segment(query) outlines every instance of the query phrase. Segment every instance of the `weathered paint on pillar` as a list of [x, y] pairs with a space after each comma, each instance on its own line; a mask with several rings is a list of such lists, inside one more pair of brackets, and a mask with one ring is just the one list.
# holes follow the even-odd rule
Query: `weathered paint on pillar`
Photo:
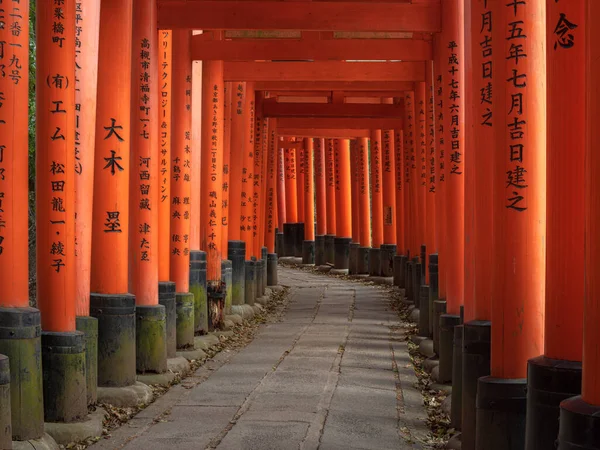
[[246, 245], [246, 259], [249, 260], [251, 256], [256, 256], [253, 244], [253, 197], [254, 189], [253, 185], [254, 175], [253, 171], [254, 167], [254, 147], [255, 133], [254, 129], [255, 117], [255, 94], [254, 83], [248, 82], [246, 85], [245, 107], [248, 112], [244, 118], [246, 119], [244, 126], [246, 130], [245, 134], [243, 162], [241, 205], [241, 212], [240, 227], [241, 239], [245, 241]]
[[465, 81], [464, 7], [464, 2], [460, 0], [451, 0], [444, 3], [442, 16], [444, 33], [443, 45], [445, 52], [445, 63], [442, 69], [447, 71], [447, 81], [444, 93], [445, 107], [445, 129], [447, 133], [448, 164], [446, 180], [446, 197], [445, 201], [446, 215], [446, 232], [447, 238], [445, 251], [447, 259], [446, 273], [447, 293], [446, 297], [447, 305], [446, 310], [448, 314], [458, 315], [464, 298], [464, 199], [465, 121], [464, 91]]
[[[302, 144], [296, 151], [296, 165], [297, 185], [298, 207], [298, 223], [305, 223], [305, 210], [304, 212], [305, 204], [304, 194], [305, 172], [304, 173], [305, 165], [305, 150]], [[302, 140], [298, 138], [297, 142], [302, 142]]]
[[352, 206], [351, 183], [350, 152], [350, 141], [347, 139], [336, 140], [335, 151], [336, 181], [335, 180], [336, 198], [336, 225], [338, 238], [348, 238], [352, 237]]
[[98, 68], [98, 54], [100, 14], [100, 0], [88, 2], [77, 1], [76, 30], [77, 34], [76, 59], [76, 116], [75, 149], [75, 253], [76, 312], [78, 316], [89, 316], [90, 310], [91, 243], [92, 239], [92, 204], [89, 200], [93, 195], [94, 169], [94, 154], [96, 115], [96, 103]]
[[[243, 180], [244, 176], [244, 162], [246, 131], [245, 125], [247, 121], [247, 117], [249, 113], [246, 101], [246, 90], [247, 86], [245, 82], [234, 82], [233, 85], [232, 99], [233, 103], [232, 109], [230, 153], [230, 161], [234, 162], [229, 166], [230, 180]], [[229, 185], [229, 240], [241, 240], [242, 194], [242, 182], [238, 181]]]
[[232, 123], [234, 90], [234, 84], [230, 82], [225, 82], [224, 105], [223, 140], [223, 162], [222, 203], [221, 251], [224, 260], [228, 254], [228, 242], [230, 238], [229, 231], [230, 180], [231, 160], [231, 135]]
[[158, 30], [159, 48], [158, 58], [159, 66], [159, 168], [159, 175], [158, 230], [159, 280], [165, 282], [170, 280], [170, 254], [171, 232], [171, 153], [172, 99], [172, 30]]
[[157, 17], [156, 4], [153, 0], [137, 0], [133, 15], [132, 70], [132, 95], [131, 110], [132, 124], [131, 154], [130, 203], [129, 256], [130, 260], [130, 290], [136, 297], [136, 305], [158, 305], [158, 165], [159, 161], [158, 106], [158, 36], [156, 32]]
[[315, 151], [314, 163], [316, 190], [316, 203], [317, 207], [316, 216], [317, 226], [316, 235], [323, 236], [327, 233], [327, 214], [326, 191], [325, 160], [325, 140], [317, 138], [314, 141], [314, 153]]
[[381, 160], [382, 154], [382, 134], [381, 130], [372, 130], [370, 142], [370, 173], [371, 193], [372, 223], [372, 244], [373, 248], [379, 248], [383, 242], [383, 219], [382, 174]]
[[416, 230], [417, 244], [420, 252], [420, 246], [426, 243], [426, 230], [425, 226], [426, 220], [426, 164], [427, 134], [426, 119], [427, 99], [425, 82], [415, 83], [415, 127], [414, 148], [413, 152], [416, 159], [416, 169], [413, 175], [417, 176], [415, 185], [416, 191], [414, 197], [417, 203], [416, 208]]
[[408, 188], [404, 180], [404, 132], [400, 129], [395, 129], [394, 134], [395, 174], [395, 198], [396, 220], [395, 232], [396, 232], [397, 255], [405, 255], [408, 247], [405, 234], [405, 215], [404, 190]]
[[435, 103], [434, 107], [435, 111], [436, 133], [436, 159], [435, 163], [436, 215], [435, 227], [438, 255], [438, 281], [439, 299], [446, 299], [446, 249], [445, 245], [446, 241], [446, 209], [445, 205], [446, 193], [446, 171], [445, 166], [446, 160], [445, 156], [446, 146], [445, 118], [446, 114], [445, 107], [447, 101], [445, 95], [448, 87], [446, 82], [448, 75], [445, 66], [446, 61], [445, 56], [444, 41], [440, 33], [434, 36], [434, 77]]
[[98, 84], [95, 147], [93, 211], [91, 292], [103, 294], [124, 294], [128, 292], [129, 185], [130, 172], [131, 120], [131, 108], [132, 0], [104, 0], [102, 4], [98, 66], [110, 70], [100, 70], [98, 74]]
[[420, 254], [420, 248], [418, 243], [417, 220], [418, 214], [416, 197], [417, 193], [416, 163], [415, 148], [415, 95], [414, 91], [405, 92], [404, 101], [404, 180], [406, 188], [404, 191], [405, 213], [405, 237], [407, 246], [412, 258]]
[[171, 186], [171, 197], [170, 280], [176, 283], [176, 291], [182, 293], [189, 293], [189, 264], [191, 217], [191, 148], [192, 144], [191, 129], [191, 96], [192, 64], [190, 50], [191, 31], [186, 29], [172, 30], [172, 111]]
[[[426, 140], [425, 171], [426, 199], [425, 212], [426, 210], [425, 227], [427, 252], [430, 254], [437, 252], [436, 227], [436, 145], [436, 141], [434, 101], [434, 80], [433, 61], [425, 61], [426, 73]], [[427, 278], [430, 271], [426, 270]]]
[[286, 202], [286, 213], [287, 223], [298, 223], [298, 209], [297, 185], [296, 162], [296, 150], [293, 148], [287, 148], [285, 143], [290, 141], [284, 140], [285, 156], [285, 190], [286, 194], [285, 198]]
[[221, 239], [221, 232], [223, 220], [222, 209], [223, 163], [224, 101], [223, 61], [212, 60], [203, 62], [202, 87], [204, 100], [202, 107], [202, 133], [201, 138], [202, 158], [201, 165], [202, 169], [201, 190], [203, 200], [201, 204], [200, 244], [202, 250], [206, 252], [207, 264], [207, 283], [217, 286], [221, 280], [221, 262], [222, 258]]
[[[15, 17], [6, 24], [18, 24], [21, 30], [18, 34], [12, 33], [8, 25], [0, 29], [0, 41], [4, 42], [4, 50], [0, 55], [0, 64], [8, 68], [11, 60], [20, 61], [21, 68], [10, 69], [6, 76], [0, 78], [0, 90], [3, 94], [0, 103], [0, 264], [0, 285], [4, 287], [0, 300], [0, 307], [10, 308], [15, 307], [23, 308], [29, 306], [28, 283], [29, 279], [28, 258], [28, 187], [28, 109], [29, 73], [27, 69], [29, 58], [29, 0], [23, 0], [18, 4], [12, 4], [4, 9], [6, 14], [20, 13], [22, 18]], [[45, 190], [51, 189], [46, 185]]]
[[[61, 7], [61, 18], [55, 18], [55, 6], [49, 2], [42, 2], [37, 5], [36, 17], [37, 39], [36, 92], [36, 195], [37, 298], [38, 307], [41, 313], [43, 331], [63, 332], [75, 330], [75, 156], [74, 150], [75, 145], [75, 25], [76, 9], [75, 0], [66, 0]], [[10, 72], [14, 80], [19, 73], [27, 70], [28, 60], [21, 61], [15, 60]], [[57, 31], [56, 23], [61, 23], [61, 31]], [[26, 208], [27, 203], [20, 206]]]
[[336, 235], [336, 215], [335, 192], [335, 175], [334, 152], [334, 143], [333, 139], [325, 139], [325, 160], [326, 182], [326, 195], [327, 215], [326, 219], [327, 227], [327, 235]]
[[276, 209], [278, 204], [277, 191], [278, 175], [277, 171], [279, 151], [278, 146], [279, 141], [277, 135], [277, 127], [275, 118], [270, 118], [268, 125], [268, 147], [267, 162], [266, 183], [267, 187], [266, 196], [266, 209], [265, 213], [266, 217], [265, 230], [265, 245], [270, 254], [275, 253], [275, 231], [277, 220], [277, 213]]
[[[491, 320], [494, 325], [492, 329], [491, 376], [499, 378], [517, 379], [526, 377], [527, 360], [543, 353], [543, 331], [545, 272], [546, 163], [545, 86], [545, 25], [543, 20], [545, 0], [529, 0], [526, 6], [507, 7], [494, 5], [492, 9], [494, 16], [498, 17], [498, 26], [494, 26], [493, 41], [504, 43], [493, 54], [494, 67], [499, 72], [495, 79], [504, 81], [493, 86], [499, 100], [493, 104], [495, 126], [493, 215], [494, 261]], [[527, 36], [519, 39], [527, 43], [527, 58], [510, 53], [512, 38], [516, 35]]]
[[352, 225], [352, 243], [360, 243], [360, 223], [359, 200], [359, 179], [358, 162], [359, 158], [358, 141], [353, 139], [350, 144], [351, 184], [351, 203]]
[[305, 222], [304, 229], [304, 240], [309, 241], [315, 241], [315, 235], [314, 220], [315, 218], [315, 208], [314, 199], [315, 195], [314, 188], [314, 172], [313, 159], [314, 153], [313, 138], [304, 138], [304, 198], [305, 202], [304, 207], [304, 218]]
[[281, 234], [283, 231], [283, 224], [287, 222], [286, 207], [286, 172], [285, 151], [282, 146], [283, 142], [283, 138], [277, 138], [276, 144], [277, 160], [277, 204], [277, 222], [278, 230]]
[[359, 138], [357, 147], [358, 159], [357, 163], [358, 181], [359, 215], [360, 230], [359, 231], [359, 242], [361, 247], [371, 247], [371, 219], [369, 181], [368, 156], [368, 150], [369, 140], [366, 138]]

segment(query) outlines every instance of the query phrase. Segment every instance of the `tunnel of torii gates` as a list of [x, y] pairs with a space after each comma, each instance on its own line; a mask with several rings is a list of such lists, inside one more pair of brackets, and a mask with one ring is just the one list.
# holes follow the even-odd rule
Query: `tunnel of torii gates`
[[167, 371], [167, 359], [194, 345], [194, 335], [218, 328], [226, 315], [253, 304], [277, 278], [277, 257], [301, 257], [304, 264], [329, 265], [340, 273], [391, 278], [420, 311], [418, 335], [432, 345], [440, 382], [452, 383], [452, 423], [462, 431], [462, 449], [551, 449], [600, 449], [600, 290], [600, 178], [592, 175], [600, 171], [600, 90], [596, 81], [600, 75], [600, 29], [585, 25], [600, 19], [600, 2], [593, 0], [422, 0], [387, 2], [228, 0], [143, 0], [37, 1], [36, 15], [36, 308], [29, 307], [28, 266], [28, 0], [2, 1], [0, 12], [0, 354], [0, 409], [0, 446], [42, 438], [49, 424], [77, 425], [108, 389], [144, 389], [135, 376]]

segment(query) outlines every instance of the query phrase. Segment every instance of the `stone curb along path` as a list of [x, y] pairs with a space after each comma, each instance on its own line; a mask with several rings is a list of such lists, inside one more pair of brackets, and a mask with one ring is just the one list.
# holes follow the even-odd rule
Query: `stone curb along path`
[[280, 283], [289, 288], [286, 298], [270, 313], [252, 341], [244, 347], [219, 353], [125, 424], [111, 433], [110, 439], [104, 439], [93, 445], [94, 449], [283, 449], [428, 449], [429, 433], [426, 423], [427, 416], [408, 352], [403, 323], [391, 306], [389, 292], [367, 285], [293, 269], [279, 268]]

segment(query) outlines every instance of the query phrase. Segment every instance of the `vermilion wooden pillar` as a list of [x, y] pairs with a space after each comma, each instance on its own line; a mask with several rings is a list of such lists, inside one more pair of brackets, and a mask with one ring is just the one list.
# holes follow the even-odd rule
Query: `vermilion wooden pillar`
[[254, 213], [253, 208], [254, 188], [253, 184], [254, 180], [254, 149], [255, 131], [254, 127], [255, 121], [255, 94], [254, 83], [248, 82], [246, 85], [245, 107], [248, 112], [246, 116], [244, 125], [245, 129], [244, 151], [242, 181], [241, 206], [241, 222], [240, 226], [241, 234], [241, 239], [245, 241], [246, 245], [246, 260], [250, 260], [252, 256], [256, 257], [255, 250], [253, 243], [253, 217]]
[[316, 138], [314, 141], [314, 159], [315, 179], [316, 201], [316, 222], [317, 226], [315, 240], [315, 263], [317, 266], [326, 264], [325, 247], [325, 236], [327, 232], [327, 214], [326, 191], [325, 148], [325, 139]]
[[79, 45], [76, 49], [76, 94], [75, 169], [75, 208], [76, 214], [75, 218], [76, 248], [75, 255], [76, 275], [76, 308], [77, 316], [85, 317], [89, 315], [92, 225], [92, 204], [89, 200], [93, 195], [94, 154], [98, 65], [98, 48], [100, 13], [100, 0], [84, 4], [78, 2], [78, 10], [76, 18]]
[[350, 247], [350, 253], [349, 274], [355, 274], [357, 273], [358, 254], [358, 250], [360, 246], [360, 223], [358, 192], [358, 158], [357, 141], [353, 139], [350, 143], [350, 150], [351, 194], [352, 240]]
[[282, 146], [283, 142], [283, 139], [278, 139], [276, 143], [277, 161], [277, 211], [278, 215], [277, 222], [279, 228], [279, 232], [283, 233], [283, 224], [287, 222], [286, 211], [286, 170], [285, 151]]
[[[600, 410], [600, 383], [598, 379], [598, 369], [600, 362], [597, 346], [600, 335], [597, 324], [600, 311], [598, 297], [599, 264], [600, 248], [597, 231], [599, 224], [600, 200], [596, 173], [600, 165], [598, 150], [600, 142], [597, 126], [597, 119], [600, 114], [599, 105], [600, 94], [596, 81], [600, 68], [600, 33], [594, 25], [600, 16], [600, 5], [592, 0], [585, 0], [585, 16], [579, 20], [578, 10], [581, 2], [572, 2], [561, 13], [557, 27], [561, 32], [552, 36], [552, 40], [548, 42], [550, 52], [556, 43], [556, 52], [566, 50], [576, 54], [580, 52], [582, 41], [579, 26], [585, 30], [586, 118], [586, 143], [584, 184], [585, 188], [585, 240], [583, 342], [583, 354], [582, 395], [561, 402], [560, 427], [558, 438], [558, 449], [563, 450], [577, 446], [599, 449], [597, 417]], [[556, 66], [553, 70], [553, 59], [567, 57], [557, 55], [549, 60], [549, 73], [550, 79], [563, 71]], [[556, 9], [548, 6], [548, 27], [556, 16]], [[548, 172], [549, 178], [554, 169], [552, 164], [549, 160]], [[554, 95], [549, 83], [549, 104]], [[548, 233], [550, 237], [551, 229], [549, 221]], [[568, 90], [577, 88], [571, 85]], [[574, 162], [570, 160], [568, 167]]]
[[262, 239], [260, 237], [262, 214], [260, 213], [263, 208], [261, 204], [262, 200], [263, 175], [262, 173], [264, 158], [264, 143], [263, 128], [267, 120], [263, 115], [262, 110], [262, 105], [266, 94], [262, 91], [255, 94], [255, 103], [254, 139], [253, 166], [252, 170], [253, 174], [252, 187], [253, 185], [252, 214], [252, 232], [253, 254], [257, 259], [261, 259], [261, 243]]
[[[192, 126], [191, 159], [191, 195], [190, 199], [191, 203], [190, 208], [190, 257], [192, 262], [196, 257], [196, 255], [200, 248], [200, 226], [201, 192], [201, 180], [199, 175], [201, 168], [201, 127], [197, 126]], [[192, 67], [191, 96], [191, 120], [192, 124], [196, 124], [201, 123], [202, 86], [202, 73], [203, 61], [192, 60]], [[201, 34], [201, 30], [192, 30], [192, 36]], [[196, 282], [190, 280], [191, 285]], [[217, 31], [217, 39], [220, 35]]]
[[358, 260], [357, 269], [358, 273], [369, 273], [369, 254], [371, 246], [371, 227], [370, 192], [368, 151], [369, 143], [368, 138], [359, 138], [357, 145], [358, 160], [357, 165], [358, 178], [359, 218], [360, 228], [359, 240], [360, 246], [358, 250]]
[[287, 221], [284, 225], [284, 252], [285, 256], [296, 256], [301, 255], [301, 247], [298, 240], [303, 239], [303, 232], [298, 224], [298, 205], [299, 199], [297, 194], [297, 190], [296, 151], [294, 148], [287, 148], [290, 142], [287, 138], [283, 144], [285, 151], [285, 183], [286, 217]]
[[[545, 72], [545, 29], [544, 24], [545, 0], [533, 0], [509, 7], [491, 4], [493, 16], [498, 18], [498, 26], [493, 26], [493, 42], [504, 43], [492, 55], [495, 70], [494, 79], [507, 80], [493, 87], [497, 100], [493, 103], [494, 125], [493, 218], [494, 262], [492, 280], [492, 305], [491, 376], [479, 379], [478, 395], [490, 399], [489, 407], [480, 408], [477, 413], [477, 437], [476, 448], [492, 448], [484, 442], [496, 442], [506, 446], [524, 446], [523, 426], [509, 426], [509, 422], [522, 424], [525, 419], [525, 400], [527, 359], [540, 354], [543, 348], [544, 281], [546, 199], [545, 189], [546, 173]], [[527, 42], [527, 57], [511, 48], [515, 41]], [[510, 397], [510, 405], [501, 402]]]
[[397, 255], [406, 255], [407, 247], [405, 233], [405, 217], [404, 191], [407, 187], [404, 178], [404, 132], [400, 129], [395, 129], [394, 134], [395, 182], [395, 198], [396, 220], [396, 233]]
[[[297, 184], [298, 206], [298, 223], [305, 223], [305, 214], [304, 183], [305, 174], [304, 170], [305, 166], [305, 149], [302, 144], [296, 151], [296, 170], [298, 182]], [[298, 139], [297, 142], [303, 143], [303, 139]]]
[[[428, 253], [431, 254], [437, 252], [436, 229], [436, 148], [437, 144], [436, 139], [434, 101], [435, 103], [434, 90], [434, 78], [433, 61], [426, 61], [425, 65], [426, 71], [426, 136], [425, 140], [426, 144], [425, 159], [425, 187], [426, 191], [425, 198], [425, 209], [426, 213], [425, 224], [425, 241]], [[428, 267], [426, 272], [428, 284], [430, 280]]]
[[[230, 158], [231, 163], [229, 170], [231, 180], [242, 180], [244, 167], [243, 161], [244, 155], [244, 146], [246, 131], [244, 125], [247, 121], [246, 117], [248, 113], [246, 105], [246, 83], [242, 82], [236, 82], [231, 84], [233, 85], [233, 99], [231, 131], [231, 145]], [[241, 239], [241, 226], [242, 182], [232, 183], [229, 187], [229, 229], [230, 241]]]
[[396, 245], [396, 196], [395, 185], [396, 175], [395, 152], [395, 130], [384, 130], [382, 135], [383, 139], [382, 154], [382, 176], [383, 198], [383, 243]]
[[466, 44], [471, 54], [472, 67], [466, 78], [467, 90], [478, 94], [468, 94], [466, 118], [472, 139], [467, 138], [468, 151], [465, 193], [465, 236], [471, 239], [465, 239], [465, 299], [464, 322], [464, 346], [462, 368], [462, 445], [467, 449], [475, 450], [477, 379], [490, 374], [490, 340], [491, 334], [490, 310], [493, 257], [492, 249], [493, 217], [491, 198], [493, 193], [493, 147], [489, 144], [494, 142], [492, 105], [494, 101], [492, 85], [502, 81], [494, 80], [494, 69], [492, 65], [493, 47], [499, 48], [499, 44], [492, 43], [492, 29], [499, 21], [491, 13], [489, 3], [484, 0], [471, 0], [471, 21], [464, 25], [470, 29], [471, 39]]
[[313, 161], [314, 153], [313, 138], [304, 138], [304, 158], [303, 162], [304, 172], [304, 230], [303, 255], [303, 264], [314, 264], [315, 250], [315, 229], [314, 224], [315, 220], [315, 210], [314, 199], [315, 195], [314, 188], [314, 170]]
[[160, 282], [170, 282], [170, 267], [171, 215], [170, 211], [171, 203], [171, 147], [172, 105], [172, 30], [158, 30], [159, 46], [159, 76], [160, 80], [159, 87], [159, 150], [160, 154], [159, 165], [159, 180], [158, 229], [159, 278]]
[[343, 273], [348, 273], [350, 266], [350, 246], [352, 239], [352, 201], [350, 163], [350, 141], [347, 139], [336, 139], [334, 148], [335, 152], [335, 158], [336, 178], [335, 182], [336, 202], [336, 225], [337, 235], [334, 239], [334, 269]]
[[221, 240], [222, 219], [223, 147], [224, 96], [223, 61], [203, 61], [203, 103], [202, 120], [204, 125], [202, 129], [202, 179], [202, 187], [203, 201], [201, 207], [201, 247], [207, 254], [207, 286], [210, 294], [221, 291], [221, 261], [222, 257]]
[[268, 126], [268, 145], [267, 164], [266, 183], [267, 187], [266, 196], [266, 213], [265, 236], [265, 244], [269, 254], [275, 254], [275, 232], [277, 221], [277, 212], [278, 194], [277, 190], [278, 174], [278, 158], [279, 154], [277, 132], [276, 119], [270, 118]]
[[[558, 2], [546, 1], [547, 121], [547, 135], [546, 152], [547, 172], [546, 187], [547, 197], [545, 318], [544, 323], [544, 355], [528, 361], [528, 391], [526, 444], [528, 449], [539, 449], [554, 443], [559, 430], [559, 405], [561, 400], [581, 393], [581, 365], [583, 342], [581, 330], [583, 326], [585, 279], [584, 253], [580, 250], [585, 248], [585, 186], [589, 181], [585, 180], [586, 92], [585, 79], [585, 35], [586, 31], [585, 0], [571, 2]], [[541, 405], [536, 396], [552, 393], [550, 418], [547, 404]], [[564, 184], [565, 176], [577, 182]], [[564, 148], [572, 149], [565, 158]]]
[[229, 226], [230, 218], [229, 220], [230, 190], [230, 171], [232, 166], [231, 161], [231, 139], [233, 108], [234, 88], [234, 84], [230, 82], [225, 82], [224, 105], [223, 140], [223, 162], [222, 203], [222, 233], [221, 246], [223, 260], [228, 257]]
[[334, 139], [325, 139], [325, 161], [326, 183], [327, 225], [327, 231], [325, 239], [325, 256], [326, 262], [333, 263], [335, 258], [334, 245], [334, 241], [336, 234], [336, 214], [335, 179], [336, 179], [335, 172], [334, 143]]
[[405, 202], [405, 230], [410, 257], [414, 257], [419, 255], [417, 232], [416, 228], [417, 214], [416, 205], [417, 207], [416, 195], [417, 191], [416, 186], [416, 159], [414, 147], [415, 139], [415, 100], [414, 91], [405, 92], [404, 103], [404, 122], [405, 126], [404, 139], [404, 172], [405, 184], [407, 188], [404, 192]]
[[[414, 197], [417, 203], [416, 208], [416, 232], [419, 254], [422, 258], [421, 246], [426, 244], [426, 212], [425, 208], [426, 204], [426, 164], [425, 166], [427, 143], [427, 134], [426, 119], [427, 99], [425, 82], [419, 82], [415, 84], [415, 97], [414, 101], [415, 107], [415, 119], [414, 148], [413, 152], [416, 159], [416, 168], [415, 172], [416, 180], [416, 192]], [[422, 260], [422, 269], [426, 262]]]
[[370, 165], [369, 163], [370, 175], [371, 203], [372, 239], [372, 248], [370, 251], [369, 264], [370, 274], [376, 276], [380, 276], [380, 247], [383, 242], [383, 213], [382, 180], [381, 158], [382, 150], [382, 137], [381, 130], [372, 130], [370, 142]]

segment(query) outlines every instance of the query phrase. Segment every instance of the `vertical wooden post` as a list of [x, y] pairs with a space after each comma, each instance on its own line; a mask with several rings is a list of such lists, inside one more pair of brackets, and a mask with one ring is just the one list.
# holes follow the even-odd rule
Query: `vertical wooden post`
[[334, 139], [326, 139], [325, 144], [325, 161], [326, 181], [327, 227], [327, 231], [325, 239], [325, 256], [326, 262], [334, 263], [335, 254], [334, 247], [334, 240], [337, 233], [336, 226], [336, 215], [335, 178]]
[[404, 168], [404, 133], [402, 129], [395, 129], [394, 134], [395, 182], [395, 199], [396, 219], [395, 234], [396, 232], [397, 255], [406, 255], [408, 247], [406, 243], [405, 230], [405, 199], [404, 192], [406, 185], [404, 178], [405, 169]]
[[[528, 449], [540, 449], [553, 443], [559, 431], [559, 405], [562, 400], [581, 393], [581, 360], [584, 349], [582, 331], [584, 321], [585, 274], [584, 255], [572, 249], [585, 248], [585, 189], [594, 182], [585, 179], [586, 110], [585, 61], [585, 37], [586, 33], [585, 0], [571, 2], [546, 2], [547, 116], [547, 134], [546, 153], [547, 173], [546, 186], [547, 200], [545, 304], [544, 333], [544, 354], [528, 361], [528, 389], [526, 445]], [[535, 395], [551, 393], [553, 401], [541, 403]], [[564, 179], [571, 179], [573, 183], [564, 183]], [[571, 149], [566, 156], [564, 148]]]
[[407, 188], [404, 192], [405, 204], [405, 232], [410, 256], [414, 258], [419, 255], [420, 251], [418, 243], [417, 218], [418, 217], [417, 202], [417, 191], [415, 141], [415, 95], [414, 91], [409, 91], [405, 93], [404, 102], [404, 158], [405, 162], [404, 167], [404, 172], [405, 184]]
[[266, 179], [267, 188], [266, 205], [265, 244], [269, 254], [275, 254], [275, 231], [277, 220], [277, 215], [278, 191], [277, 187], [278, 179], [278, 170], [279, 154], [277, 132], [276, 119], [270, 118], [268, 126], [268, 147], [267, 162], [268, 160]]
[[223, 143], [224, 97], [223, 61], [204, 61], [202, 81], [203, 85], [203, 103], [202, 120], [204, 125], [202, 129], [202, 191], [204, 200], [201, 206], [201, 247], [207, 254], [207, 280], [210, 297], [211, 290], [216, 291], [220, 289], [221, 283], [221, 231], [222, 223]]
[[[192, 133], [191, 148], [191, 179], [190, 183], [191, 187], [190, 192], [190, 243], [191, 261], [195, 258], [200, 246], [201, 194], [201, 179], [200, 175], [201, 167], [201, 127], [193, 124], [201, 124], [202, 112], [202, 73], [203, 61], [192, 60], [192, 74], [190, 86], [191, 90], [191, 129]], [[192, 30], [192, 36], [201, 34], [200, 30]]]
[[170, 210], [171, 202], [171, 147], [172, 105], [172, 30], [159, 30], [159, 99], [159, 138], [160, 153], [159, 168], [159, 194], [158, 215], [159, 221], [158, 226], [159, 232], [158, 243], [159, 265], [159, 280], [167, 283], [170, 279], [170, 266], [171, 216]]
[[382, 134], [381, 130], [372, 130], [370, 142], [370, 174], [372, 229], [372, 245], [373, 249], [378, 249], [383, 242], [383, 209], [382, 186], [382, 169], [381, 165], [382, 149]]
[[360, 224], [359, 201], [359, 178], [358, 163], [359, 157], [358, 142], [355, 140], [351, 142], [350, 158], [351, 164], [351, 193], [352, 203], [351, 207], [352, 215], [352, 242], [358, 244], [360, 243]]
[[357, 145], [358, 160], [357, 162], [358, 182], [359, 214], [360, 231], [359, 238], [360, 247], [358, 250], [358, 265], [357, 269], [358, 273], [369, 273], [369, 253], [371, 246], [371, 218], [369, 180], [368, 157], [368, 150], [369, 142], [368, 138], [360, 138]]
[[91, 267], [92, 211], [92, 204], [89, 200], [93, 195], [93, 175], [96, 111], [96, 102], [98, 67], [98, 48], [100, 13], [100, 0], [83, 4], [81, 1], [77, 2], [76, 29], [77, 36], [76, 57], [76, 94], [75, 169], [75, 234], [76, 298], [76, 309], [77, 315], [82, 317], [89, 316], [90, 285]]
[[222, 237], [221, 241], [222, 257], [227, 259], [228, 253], [229, 229], [230, 220], [229, 216], [230, 210], [230, 179], [231, 181], [230, 172], [232, 166], [231, 161], [231, 142], [233, 109], [234, 85], [230, 82], [226, 82], [224, 89], [224, 110], [223, 133], [223, 172], [222, 195]]
[[262, 175], [262, 171], [264, 159], [264, 143], [263, 128], [267, 120], [263, 115], [262, 108], [265, 96], [265, 92], [261, 91], [255, 93], [255, 110], [254, 133], [254, 146], [252, 168], [253, 177], [252, 184], [253, 189], [252, 206], [252, 232], [253, 254], [257, 259], [261, 260], [261, 252], [260, 235], [262, 215], [261, 211], [263, 207], [261, 204], [262, 199], [261, 197], [263, 184]]
[[277, 210], [278, 216], [277, 221], [280, 233], [283, 233], [283, 224], [287, 223], [286, 206], [286, 171], [285, 150], [281, 146], [283, 142], [280, 138], [276, 141], [277, 163]]
[[[545, 0], [532, 0], [526, 4], [491, 5], [493, 15], [498, 18], [498, 27], [494, 23], [493, 42], [504, 43], [493, 54], [494, 67], [499, 75], [493, 77], [503, 81], [493, 88], [498, 100], [493, 103], [494, 133], [493, 218], [494, 260], [491, 319], [493, 324], [491, 346], [491, 376], [479, 379], [478, 395], [486, 396], [492, 403], [511, 397], [511, 407], [480, 408], [477, 413], [477, 448], [487, 448], [481, 441], [495, 441], [506, 446], [524, 446], [523, 427], [506, 425], [525, 421], [525, 401], [527, 359], [540, 354], [543, 348], [543, 328], [546, 197], [545, 193], [546, 173], [546, 133], [545, 110], [546, 87], [545, 22]], [[515, 48], [516, 43], [522, 43], [526, 56]]]
[[[416, 191], [414, 197], [416, 201], [416, 227], [415, 232], [417, 240], [416, 242], [419, 252], [416, 256], [421, 253], [421, 246], [426, 244], [426, 212], [425, 208], [426, 204], [426, 164], [427, 134], [426, 119], [427, 99], [425, 82], [419, 82], [415, 84], [415, 96], [414, 100], [415, 108], [415, 127], [414, 148], [413, 152], [416, 159], [416, 168], [414, 173], [416, 177]], [[423, 267], [426, 261], [421, 261]]]
[[315, 230], [314, 223], [315, 219], [314, 188], [314, 168], [313, 164], [314, 148], [312, 138], [304, 138], [304, 158], [303, 163], [304, 171], [304, 231], [303, 254], [303, 264], [314, 264], [315, 248]]
[[347, 139], [338, 139], [334, 147], [335, 153], [336, 178], [335, 182], [336, 202], [336, 225], [337, 235], [334, 239], [334, 266], [335, 270], [347, 273], [350, 267], [350, 246], [352, 239], [352, 190], [351, 186], [350, 149], [350, 141]]
[[297, 247], [298, 236], [299, 232], [298, 225], [298, 207], [297, 184], [296, 159], [296, 150], [285, 145], [291, 142], [287, 139], [283, 142], [285, 154], [285, 189], [286, 211], [286, 217], [287, 221], [284, 225], [284, 243], [286, 256], [295, 256], [299, 253]]
[[[436, 145], [437, 147], [435, 126], [436, 124], [434, 106], [434, 74], [433, 61], [426, 61], [425, 65], [426, 69], [426, 130], [425, 177], [426, 201], [425, 210], [426, 212], [425, 223], [426, 243], [428, 254], [437, 253], [436, 229]], [[429, 284], [429, 270], [426, 270], [427, 281]]]
[[[305, 205], [304, 196], [305, 174], [304, 170], [305, 166], [305, 149], [304, 145], [300, 145], [296, 152], [296, 170], [298, 182], [297, 184], [298, 206], [298, 223], [305, 223], [305, 213], [304, 209]], [[304, 143], [303, 139], [297, 139], [297, 142]]]
[[326, 191], [325, 149], [325, 139], [315, 138], [314, 143], [315, 156], [314, 158], [316, 193], [316, 217], [317, 227], [315, 241], [315, 265], [319, 266], [327, 263], [325, 251], [325, 236], [327, 232], [327, 214]]
[[244, 117], [245, 121], [244, 125], [245, 129], [245, 139], [243, 145], [244, 151], [242, 180], [241, 207], [242, 214], [240, 227], [241, 239], [245, 241], [246, 245], [246, 260], [250, 260], [251, 256], [256, 256], [254, 252], [253, 239], [253, 195], [254, 189], [253, 184], [254, 176], [253, 172], [254, 166], [254, 145], [255, 133], [254, 129], [255, 117], [255, 94], [254, 83], [248, 82], [246, 85], [245, 107], [248, 112]]
[[382, 150], [382, 183], [383, 193], [382, 197], [383, 209], [383, 244], [396, 244], [396, 204], [395, 179], [396, 175], [395, 152], [395, 133], [393, 129], [387, 129], [382, 132], [383, 143]]
[[[247, 116], [248, 112], [246, 102], [246, 82], [234, 82], [233, 87], [231, 133], [230, 165], [229, 170], [231, 180], [242, 180], [244, 167], [244, 147], [246, 132], [245, 124], [247, 120]], [[237, 241], [241, 240], [241, 220], [242, 212], [241, 208], [242, 202], [242, 182], [230, 183], [229, 190], [229, 229], [230, 241]]]

